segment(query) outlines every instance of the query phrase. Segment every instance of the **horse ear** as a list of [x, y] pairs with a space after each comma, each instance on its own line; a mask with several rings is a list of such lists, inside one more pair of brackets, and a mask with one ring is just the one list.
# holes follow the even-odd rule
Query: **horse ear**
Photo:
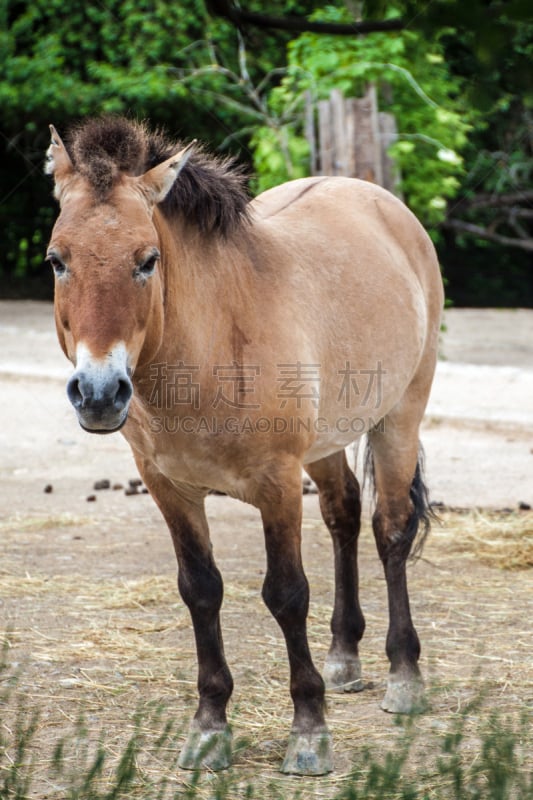
[[45, 173], [54, 176], [55, 186], [55, 193], [56, 199], [60, 200], [65, 181], [74, 171], [73, 165], [69, 155], [61, 139], [54, 126], [50, 124], [51, 139], [51, 143], [47, 151], [46, 156]]
[[183, 149], [163, 162], [154, 167], [142, 175], [138, 180], [142, 189], [147, 195], [152, 203], [156, 204], [162, 202], [169, 193], [179, 174], [187, 162], [192, 153], [196, 139]]

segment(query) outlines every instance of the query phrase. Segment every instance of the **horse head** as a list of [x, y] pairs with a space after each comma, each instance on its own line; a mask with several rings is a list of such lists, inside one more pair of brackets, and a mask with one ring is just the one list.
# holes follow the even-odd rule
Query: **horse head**
[[81, 159], [72, 158], [55, 129], [51, 126], [52, 141], [47, 154], [47, 172], [53, 176], [60, 213], [54, 226], [46, 255], [55, 275], [55, 321], [61, 347], [76, 368], [67, 385], [67, 393], [82, 427], [89, 432], [106, 433], [120, 429], [126, 421], [133, 392], [132, 375], [138, 363], [147, 363], [159, 348], [163, 330], [162, 310], [163, 284], [161, 272], [162, 245], [154, 219], [154, 208], [165, 199], [188, 157], [189, 148], [185, 148], [140, 175], [130, 174], [119, 169], [100, 147], [89, 166]]

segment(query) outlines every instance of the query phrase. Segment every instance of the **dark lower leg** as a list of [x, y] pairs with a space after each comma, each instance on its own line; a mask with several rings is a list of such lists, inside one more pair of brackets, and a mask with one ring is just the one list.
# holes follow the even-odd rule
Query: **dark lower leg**
[[358, 644], [364, 634], [365, 622], [359, 603], [357, 544], [360, 528], [361, 505], [359, 484], [348, 466], [343, 452], [310, 466], [310, 473], [317, 484], [322, 515], [332, 537], [335, 573], [335, 594], [333, 614], [331, 621], [332, 641], [327, 661], [326, 678], [329, 686], [344, 684], [359, 677]]
[[[389, 627], [386, 644], [386, 651], [390, 662], [392, 674], [419, 675], [418, 662], [420, 654], [420, 642], [412, 621], [407, 586], [406, 563], [416, 532], [416, 526], [412, 516], [402, 515], [395, 526], [392, 519], [376, 511], [373, 522], [377, 547], [384, 569], [387, 585], [389, 612]], [[402, 523], [402, 517], [408, 521]]]
[[264, 601], [281, 628], [286, 642], [290, 669], [290, 689], [294, 707], [294, 720], [285, 758], [281, 770], [287, 774], [322, 775], [332, 770], [331, 739], [326, 728], [324, 703], [325, 689], [324, 682], [314, 666], [308, 645], [306, 625], [309, 602], [309, 586], [303, 570], [301, 558], [301, 522], [302, 518], [301, 465], [296, 459], [288, 458], [269, 469], [269, 487], [278, 485], [278, 503], [272, 503], [271, 490], [260, 505], [264, 528], [267, 559], [267, 567], [263, 590]]
[[386, 650], [391, 666], [391, 672], [396, 673], [405, 670], [418, 674], [418, 661], [420, 654], [420, 642], [412, 621], [408, 597], [405, 561], [398, 561], [393, 557], [388, 559], [385, 565], [385, 572], [387, 584], [390, 623], [386, 643]]
[[338, 652], [358, 656], [358, 644], [364, 633], [365, 623], [359, 602], [358, 568], [357, 559], [357, 544], [360, 526], [360, 517], [361, 509], [359, 497], [359, 488], [354, 477], [352, 481], [346, 481], [346, 493], [336, 504], [330, 502], [329, 508], [335, 516], [335, 520], [329, 527], [333, 543], [335, 574], [335, 595], [333, 615], [331, 621], [332, 641], [330, 653]]
[[194, 719], [201, 730], [211, 731], [224, 729], [226, 725], [226, 706], [233, 689], [233, 681], [224, 655], [219, 616], [223, 593], [222, 578], [210, 555], [204, 558], [197, 554], [194, 558], [181, 557], [178, 579], [179, 590], [190, 611], [195, 635], [198, 663], [198, 678], [199, 706]]
[[267, 527], [267, 572], [263, 588], [263, 599], [284, 633], [288, 653], [290, 670], [290, 689], [294, 707], [294, 718], [287, 751], [281, 770], [287, 774], [322, 775], [332, 770], [331, 738], [328, 734], [324, 716], [324, 702], [325, 688], [323, 680], [313, 664], [307, 641], [306, 622], [309, 600], [309, 590], [299, 557], [291, 559], [288, 552], [275, 552], [279, 549], [272, 546], [272, 533]]
[[226, 706], [234, 685], [224, 656], [219, 616], [223, 593], [222, 579], [213, 559], [208, 527], [205, 513], [203, 492], [186, 487], [181, 491], [156, 470], [151, 462], [145, 461], [139, 455], [136, 459], [139, 470], [168, 524], [178, 561], [178, 584], [181, 595], [190, 611], [194, 630], [198, 660], [199, 705], [190, 731], [179, 758], [179, 766], [186, 769], [209, 768], [215, 770], [227, 768], [231, 762], [231, 734], [226, 722]]
[[263, 588], [263, 598], [267, 606], [278, 623], [285, 637], [290, 667], [290, 689], [294, 707], [293, 731], [305, 734], [325, 730], [324, 707], [324, 682], [313, 664], [307, 638], [306, 623], [309, 601], [309, 588], [300, 562], [288, 563], [283, 556], [269, 553], [267, 546], [268, 560], [267, 572]]
[[377, 496], [377, 505], [373, 520], [373, 529], [387, 584], [389, 612], [389, 625], [386, 648], [390, 663], [390, 672], [382, 709], [397, 713], [406, 713], [423, 707], [423, 685], [419, 669], [420, 643], [411, 618], [406, 573], [406, 562], [416, 536], [420, 514], [413, 492], [417, 474], [418, 450], [418, 432], [425, 402], [427, 385], [414, 381], [398, 405], [384, 419], [381, 431], [374, 431], [369, 434], [369, 443], [372, 449], [372, 468]]

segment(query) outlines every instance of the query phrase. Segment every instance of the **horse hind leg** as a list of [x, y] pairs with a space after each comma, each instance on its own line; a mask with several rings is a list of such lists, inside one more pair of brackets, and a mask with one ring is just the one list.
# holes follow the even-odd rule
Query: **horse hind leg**
[[421, 415], [405, 400], [384, 418], [382, 430], [370, 432], [368, 444], [377, 500], [373, 520], [373, 530], [379, 555], [383, 565], [387, 586], [389, 617], [386, 650], [390, 663], [386, 694], [381, 705], [384, 710], [397, 713], [406, 713], [422, 708], [424, 704], [423, 682], [419, 668], [420, 642], [412, 620], [407, 586], [406, 565], [422, 521], [423, 534], [427, 533], [430, 515], [419, 452], [418, 432]]
[[343, 450], [309, 465], [305, 468], [318, 487], [321, 512], [332, 539], [334, 555], [335, 581], [335, 594], [333, 614], [331, 620], [332, 640], [323, 671], [326, 688], [337, 691], [354, 692], [364, 689], [358, 650], [358, 645], [364, 633], [365, 621], [359, 604], [358, 593], [357, 543], [360, 529], [361, 506], [359, 484], [348, 464]]

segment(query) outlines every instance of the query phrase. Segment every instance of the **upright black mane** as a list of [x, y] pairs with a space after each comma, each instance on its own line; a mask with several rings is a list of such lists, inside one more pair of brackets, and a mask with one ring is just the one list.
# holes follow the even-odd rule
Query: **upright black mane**
[[[161, 131], [150, 131], [147, 126], [121, 117], [105, 117], [87, 120], [72, 130], [67, 139], [67, 147], [75, 168], [89, 181], [99, 201], [104, 201], [122, 174], [138, 176], [175, 154], [184, 146], [184, 142], [172, 141]], [[225, 236], [237, 230], [247, 219], [249, 196], [246, 189], [246, 176], [231, 158], [223, 159], [208, 154], [201, 146], [193, 145], [192, 153], [170, 192], [160, 206], [168, 217], [181, 215], [206, 233], [216, 233]]]

